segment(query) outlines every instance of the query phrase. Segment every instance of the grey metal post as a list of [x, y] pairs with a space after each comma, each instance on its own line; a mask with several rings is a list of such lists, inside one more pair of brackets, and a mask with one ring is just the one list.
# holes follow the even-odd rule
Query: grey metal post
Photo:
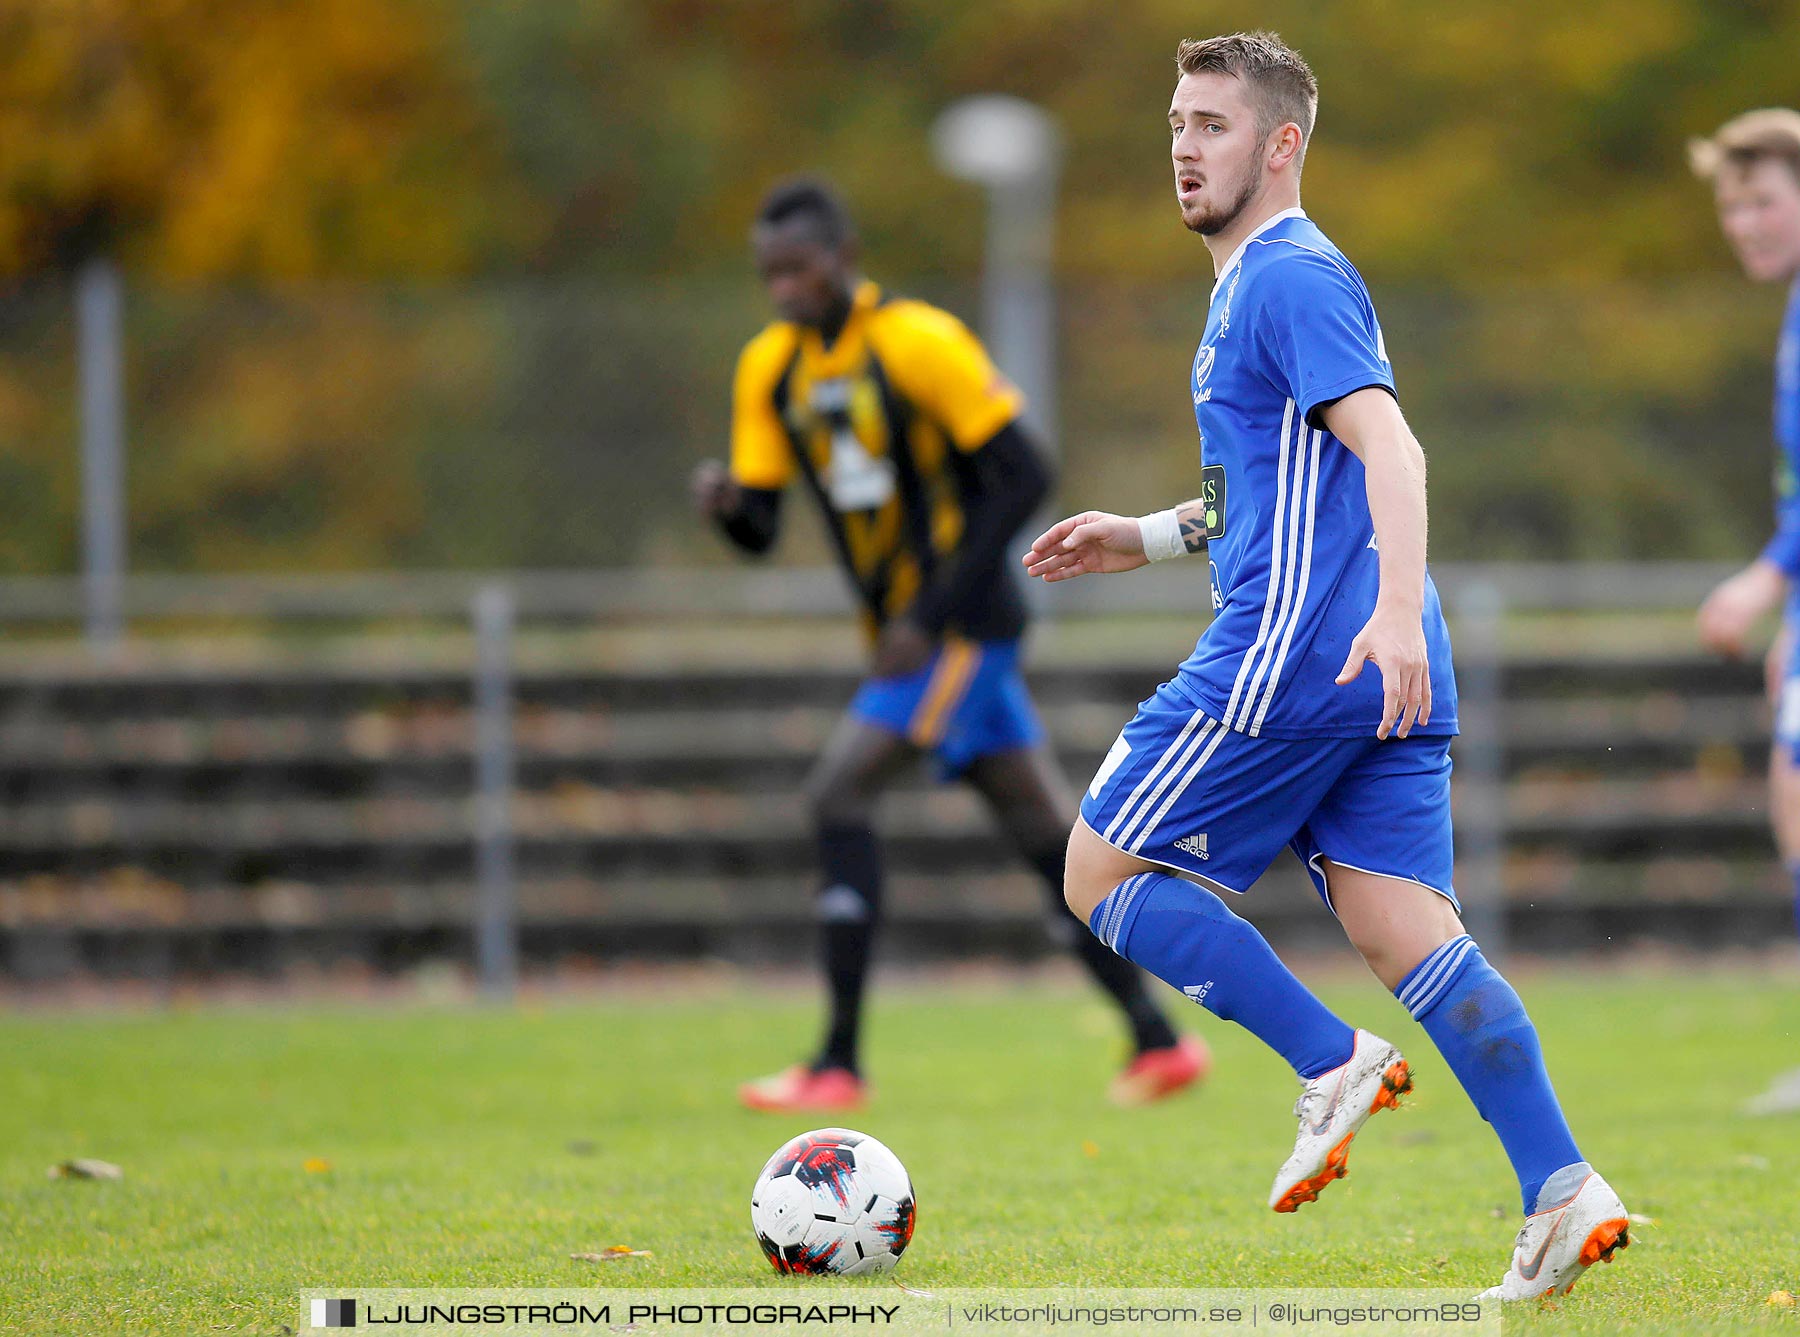
[[518, 967], [516, 882], [511, 811], [515, 777], [511, 667], [515, 596], [509, 584], [494, 582], [480, 586], [473, 599], [472, 616], [476, 645], [476, 674], [474, 683], [475, 815], [477, 893], [476, 948], [479, 987], [486, 998], [503, 1000], [511, 998], [517, 985]]
[[1505, 611], [1504, 596], [1496, 584], [1483, 580], [1467, 585], [1457, 602], [1456, 660], [1462, 733], [1456, 752], [1456, 768], [1464, 801], [1455, 818], [1461, 846], [1456, 875], [1466, 925], [1489, 959], [1497, 961], [1507, 952], [1508, 942], [1503, 861], [1506, 833], [1501, 628]]
[[940, 165], [951, 175], [987, 186], [989, 203], [983, 282], [983, 331], [998, 366], [1019, 385], [1029, 403], [1028, 418], [1052, 453], [1057, 450], [1059, 422], [1055, 368], [1055, 301], [1050, 272], [1061, 139], [1056, 119], [1038, 105], [1005, 95], [981, 95], [963, 99], [942, 112], [933, 127], [933, 147]]
[[990, 207], [985, 259], [983, 322], [996, 362], [1020, 386], [1028, 405], [1027, 419], [1053, 456], [1060, 450], [1056, 373], [1055, 295], [1050, 273], [1055, 203], [1054, 165], [1041, 173], [1017, 182], [991, 184], [989, 191]]
[[91, 650], [104, 656], [115, 650], [122, 633], [122, 589], [125, 549], [124, 446], [122, 370], [122, 304], [120, 275], [111, 260], [93, 259], [79, 270], [76, 297], [78, 336], [82, 493], [82, 571], [86, 634]]

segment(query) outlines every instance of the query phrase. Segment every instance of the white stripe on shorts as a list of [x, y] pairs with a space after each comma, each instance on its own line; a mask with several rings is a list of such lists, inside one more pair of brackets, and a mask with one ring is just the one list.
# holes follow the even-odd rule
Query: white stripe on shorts
[[1139, 802], [1145, 792], [1181, 750], [1192, 731], [1206, 719], [1204, 710], [1195, 710], [1175, 739], [1137, 785], [1101, 836], [1109, 842], [1113, 842], [1121, 825]]
[[1133, 816], [1119, 831], [1115, 843], [1122, 848], [1135, 849], [1136, 844], [1128, 844], [1145, 818], [1163, 796], [1164, 792], [1189, 763], [1211, 734], [1215, 739], [1223, 737], [1226, 730], [1215, 721], [1207, 717], [1201, 730], [1191, 739], [1183, 750], [1164, 771], [1157, 785], [1137, 807]]
[[1219, 745], [1231, 731], [1221, 727], [1193, 766], [1168, 795], [1149, 823], [1141, 829], [1129, 847], [1130, 852], [1137, 853], [1150, 835], [1159, 825], [1187, 787], [1205, 766]]

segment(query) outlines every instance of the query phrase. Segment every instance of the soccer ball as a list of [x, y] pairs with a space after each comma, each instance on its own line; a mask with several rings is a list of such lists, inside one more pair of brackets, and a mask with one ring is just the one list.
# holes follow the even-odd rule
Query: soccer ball
[[908, 1174], [894, 1153], [876, 1139], [854, 1131], [830, 1128], [805, 1133], [789, 1141], [771, 1157], [757, 1178], [751, 1198], [751, 1220], [760, 1245], [773, 1267], [780, 1273], [861, 1275], [891, 1270], [910, 1241], [915, 1223], [915, 1199]]

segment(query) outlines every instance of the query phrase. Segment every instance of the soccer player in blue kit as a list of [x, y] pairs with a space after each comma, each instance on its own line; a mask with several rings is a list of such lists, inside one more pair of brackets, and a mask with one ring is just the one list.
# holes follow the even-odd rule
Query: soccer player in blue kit
[[1628, 1215], [1616, 1193], [1582, 1158], [1550, 1084], [1536, 1032], [1517, 995], [1463, 929], [1453, 888], [1448, 742], [1456, 730], [1455, 688], [1445, 617], [1426, 569], [1425, 458], [1400, 413], [1390, 365], [1370, 297], [1357, 272], [1300, 208], [1299, 181], [1318, 99], [1308, 65], [1271, 33], [1182, 42], [1168, 126], [1182, 222], [1205, 239], [1218, 275], [1190, 382], [1201, 442], [1201, 495], [1171, 510], [1139, 518], [1084, 511], [1046, 530], [1024, 559], [1030, 572], [1052, 582], [1206, 551], [1215, 617], [1176, 676], [1140, 706], [1091, 782], [1069, 844], [1065, 890], [1070, 906], [1104, 942], [1222, 1017], [1243, 1025], [1287, 1060], [1302, 1081], [1297, 1142], [1269, 1194], [1272, 1209], [1290, 1213], [1343, 1174], [1350, 1143], [1365, 1121], [1411, 1088], [1410, 1067], [1395, 1046], [1338, 1018], [1308, 991], [1218, 893], [1246, 893], [1286, 844], [1295, 851], [1369, 967], [1422, 1025], [1500, 1140], [1519, 1179], [1525, 1215], [1505, 1277], [1483, 1297], [1518, 1299], [1569, 1290], [1588, 1266], [1628, 1244]]
[[[1778, 346], [1775, 371], [1774, 426], [1778, 447], [1776, 531], [1756, 560], [1712, 591], [1698, 612], [1699, 633], [1707, 646], [1723, 655], [1741, 656], [1750, 633], [1762, 616], [1784, 605], [1782, 629], [1766, 660], [1766, 677], [1776, 713], [1774, 745], [1769, 758], [1770, 810], [1778, 849], [1794, 883], [1796, 925], [1800, 928], [1800, 656], [1795, 629], [1800, 628], [1800, 470], [1800, 111], [1767, 107], [1734, 117], [1710, 137], [1690, 143], [1690, 161], [1697, 175], [1712, 185], [1722, 228], [1747, 276], [1754, 281], [1788, 283], [1789, 293]], [[1800, 1068], [1778, 1076], [1768, 1089], [1746, 1104], [1749, 1114], [1780, 1114], [1800, 1111]]]

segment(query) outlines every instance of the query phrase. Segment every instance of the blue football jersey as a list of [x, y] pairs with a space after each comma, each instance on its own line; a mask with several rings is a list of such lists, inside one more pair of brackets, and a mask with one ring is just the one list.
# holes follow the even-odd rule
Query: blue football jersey
[[[1220, 272], [1190, 380], [1200, 441], [1214, 617], [1173, 684], [1228, 728], [1273, 738], [1352, 737], [1374, 733], [1382, 718], [1381, 674], [1373, 662], [1347, 687], [1335, 684], [1352, 641], [1375, 609], [1380, 567], [1361, 463], [1320, 421], [1320, 409], [1365, 386], [1395, 387], [1372, 301], [1358, 273], [1303, 212], [1294, 208], [1271, 219], [1245, 242]], [[1436, 589], [1427, 576], [1423, 614], [1434, 701], [1430, 722], [1415, 733], [1456, 733], [1456, 696], [1448, 633]]]
[[1778, 449], [1776, 476], [1776, 531], [1762, 555], [1782, 568], [1792, 580], [1800, 580], [1800, 402], [1800, 279], [1791, 288], [1775, 361], [1774, 431]]

